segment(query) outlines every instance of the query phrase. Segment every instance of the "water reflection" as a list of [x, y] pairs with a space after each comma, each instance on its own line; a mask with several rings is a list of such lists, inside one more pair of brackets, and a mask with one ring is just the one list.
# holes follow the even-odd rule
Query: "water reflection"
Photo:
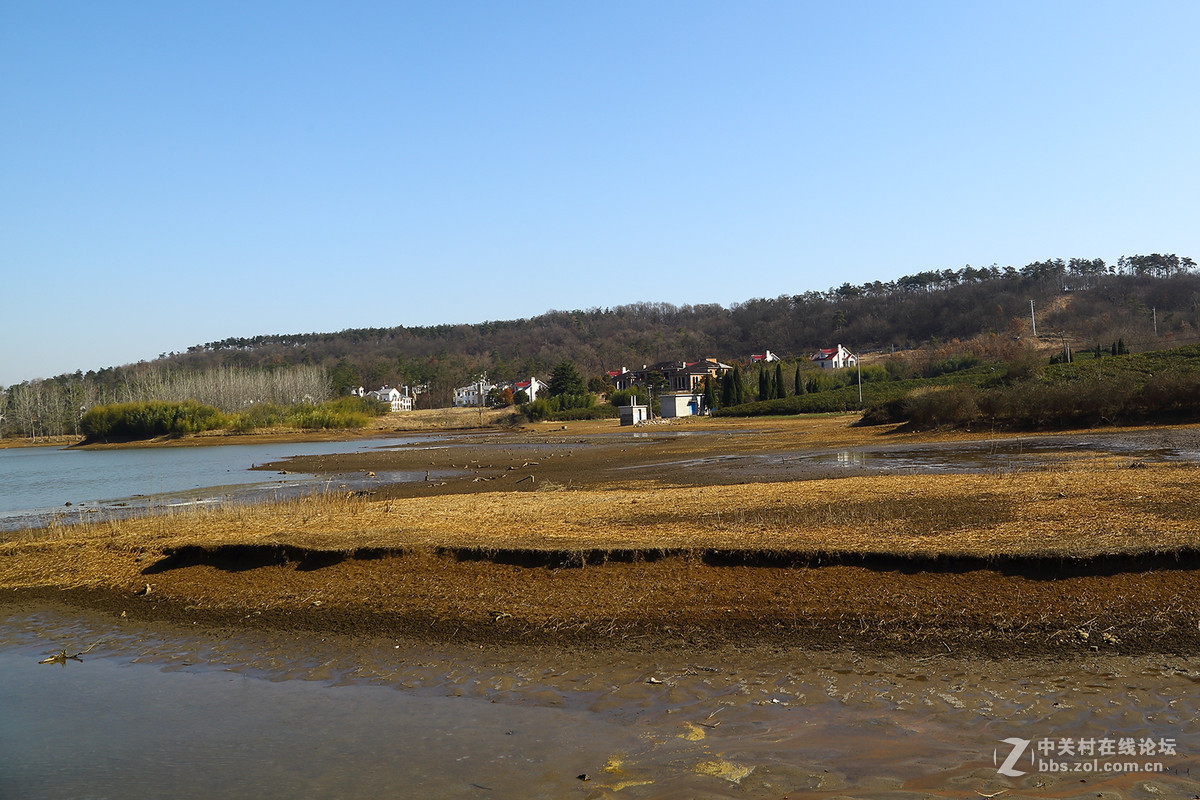
[[364, 474], [339, 476], [334, 480], [306, 474], [287, 474], [251, 469], [256, 465], [299, 455], [349, 453], [429, 441], [430, 437], [392, 437], [364, 441], [292, 443], [100, 450], [77, 450], [48, 447], [0, 449], [0, 531], [43, 526], [55, 521], [64, 524], [174, 507], [289, 497], [307, 491], [319, 490], [324, 483], [336, 488], [358, 489], [380, 484], [424, 479], [425, 472], [392, 472], [369, 478]]
[[839, 465], [862, 467], [866, 462], [868, 457], [866, 453], [862, 451], [840, 451], [836, 453], [836, 460]]
[[629, 470], [700, 467], [745, 471], [752, 470], [757, 477], [802, 478], [808, 475], [824, 475], [829, 469], [872, 472], [905, 472], [921, 474], [954, 473], [980, 473], [1036, 469], [1052, 464], [1087, 458], [1115, 457], [1144, 462], [1192, 463], [1200, 460], [1200, 451], [1191, 447], [1148, 443], [1117, 434], [1082, 437], [1043, 436], [963, 443], [933, 443], [921, 445], [888, 445], [850, 449], [820, 449], [749, 455], [745, 454], [705, 457], [651, 464], [640, 464], [620, 468]]

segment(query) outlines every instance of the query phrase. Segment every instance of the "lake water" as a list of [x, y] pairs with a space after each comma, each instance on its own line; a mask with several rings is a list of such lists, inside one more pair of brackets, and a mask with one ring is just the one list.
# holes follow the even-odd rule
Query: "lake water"
[[[1200, 793], [1200, 672], [1194, 660], [1156, 657], [1069, 662], [873, 659], [826, 653], [573, 654], [253, 633], [213, 636], [176, 629], [147, 629], [94, 616], [0, 608], [0, 798], [432, 798], [887, 798], [968, 797], [1005, 791], [1004, 797], [1105, 798], [1191, 798]], [[1079, 748], [1103, 748], [1106, 741], [1139, 754], [1078, 756]], [[40, 664], [49, 653], [90, 648], [77, 662]], [[1007, 776], [998, 771], [1014, 748], [1009, 739], [1029, 741]], [[1065, 743], [1078, 754], [1059, 754]]]
[[695, 458], [680, 461], [621, 467], [627, 470], [661, 469], [666, 466], [680, 467], [701, 466], [753, 475], [759, 478], [798, 479], [815, 472], [828, 475], [840, 472], [866, 474], [896, 472], [916, 474], [1008, 472], [1044, 468], [1053, 464], [1084, 459], [1114, 457], [1132, 462], [1190, 464], [1200, 462], [1200, 443], [1192, 431], [1177, 434], [1158, 432], [1148, 436], [1117, 431], [1076, 436], [1058, 435], [1015, 437], [989, 441], [881, 445], [848, 449], [812, 449], [792, 452], [752, 453]]
[[[345, 442], [327, 442], [90, 450], [50, 447], [9, 448], [0, 450], [0, 531], [41, 526], [57, 518], [69, 522], [127, 510], [187, 504], [292, 494], [321, 484], [317, 476], [252, 470], [252, 466], [300, 455], [317, 455], [366, 451], [428, 441], [426, 437], [397, 437]], [[367, 483], [392, 483], [423, 478], [425, 473], [383, 473], [368, 482], [364, 474], [350, 480], [359, 487]]]

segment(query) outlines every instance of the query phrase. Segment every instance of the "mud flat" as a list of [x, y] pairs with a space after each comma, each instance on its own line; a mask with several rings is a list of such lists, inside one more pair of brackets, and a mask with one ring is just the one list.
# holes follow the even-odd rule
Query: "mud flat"
[[[312, 457], [268, 466], [332, 475], [425, 469], [429, 480], [250, 507], [213, 508], [146, 518], [13, 532], [0, 541], [0, 600], [12, 603], [63, 601], [139, 620], [168, 620], [188, 625], [405, 636], [440, 642], [689, 651], [713, 646], [851, 649], [870, 654], [1076, 657], [1093, 654], [1200, 654], [1200, 513], [1192, 427], [1132, 430], [1064, 435], [1061, 448], [1041, 444], [1016, 463], [1009, 455], [1021, 440], [991, 436], [903, 435], [853, 428], [846, 417], [734, 423], [722, 420], [624, 430], [613, 423], [465, 434], [380, 452]], [[984, 448], [977, 472], [811, 465], [804, 453], [947, 447]], [[1009, 453], [986, 462], [986, 450]]]
[[[1073, 659], [869, 656], [856, 651], [747, 650], [726, 646], [664, 652], [615, 648], [587, 651], [514, 645], [467, 645], [398, 637], [307, 634], [271, 629], [204, 630], [83, 612], [52, 603], [38, 608], [0, 608], [0, 666], [4, 671], [0, 787], [13, 796], [73, 796], [172, 797], [369, 796], [579, 798], [908, 798], [989, 796], [1055, 798], [1190, 798], [1200, 792], [1199, 666], [1194, 659], [1086, 654]], [[998, 771], [1014, 750], [1013, 739], [1028, 741], [1006, 775]], [[39, 665], [41, 660], [86, 649], [79, 659]], [[1112, 754], [1079, 755], [1078, 748], [1106, 748]]]

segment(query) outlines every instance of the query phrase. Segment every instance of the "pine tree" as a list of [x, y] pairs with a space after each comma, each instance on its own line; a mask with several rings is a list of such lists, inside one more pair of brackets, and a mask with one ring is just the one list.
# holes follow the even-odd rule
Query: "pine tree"
[[799, 365], [797, 365], [794, 380], [794, 394], [798, 396], [805, 393], [805, 389], [804, 382], [801, 376], [801, 371]]
[[587, 393], [586, 385], [582, 377], [578, 372], [573, 363], [566, 361], [562, 361], [554, 368], [549, 385], [549, 394], [553, 397], [564, 395], [583, 395]]
[[783, 375], [782, 367], [781, 363], [776, 363], [774, 384], [775, 396], [780, 399], [786, 398], [786, 392]]
[[727, 370], [722, 376], [721, 381], [721, 388], [720, 405], [723, 407], [731, 406], [736, 404], [733, 380], [734, 380], [732, 371]]
[[757, 400], [762, 401], [771, 399], [771, 392], [770, 377], [767, 370], [760, 368], [758, 374], [758, 391]]
[[705, 376], [704, 381], [703, 393], [705, 410], [711, 410], [717, 407], [717, 398], [714, 383], [709, 376]]
[[735, 365], [733, 375], [734, 405], [739, 405], [745, 403], [745, 384], [739, 367]]

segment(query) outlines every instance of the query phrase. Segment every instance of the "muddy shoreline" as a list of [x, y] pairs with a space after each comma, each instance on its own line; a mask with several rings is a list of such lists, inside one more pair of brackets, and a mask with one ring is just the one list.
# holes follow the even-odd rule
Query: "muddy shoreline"
[[9, 589], [0, 594], [0, 605], [26, 608], [55, 603], [144, 624], [160, 622], [209, 630], [242, 628], [314, 635], [384, 637], [463, 645], [518, 645], [576, 651], [704, 652], [713, 648], [832, 650], [916, 658], [953, 656], [1073, 659], [1095, 655], [1200, 655], [1200, 628], [1191, 598], [1200, 597], [1200, 558], [1194, 556], [1125, 563], [1015, 564], [975, 565], [868, 559], [815, 566], [753, 563], [751, 554], [678, 554], [587, 564], [541, 553], [314, 553], [310, 551], [230, 546], [222, 549], [173, 552], [142, 570], [139, 590], [88, 587]]
[[[1, 605], [0, 657], [7, 677], [6, 720], [13, 735], [4, 772], [10, 794], [70, 796], [113, 790], [130, 797], [159, 797], [168, 785], [178, 793], [181, 766], [195, 765], [185, 796], [311, 794], [328, 785], [330, 797], [386, 793], [400, 784], [427, 797], [682, 797], [727, 800], [744, 797], [901, 798], [982, 796], [1084, 798], [1193, 797], [1197, 788], [1195, 689], [1200, 673], [1188, 659], [1088, 654], [1069, 659], [871, 656], [849, 650], [813, 651], [718, 646], [687, 651], [584, 650], [516, 645], [498, 646], [241, 627], [213, 630], [75, 611], [56, 604], [23, 610]], [[1069, 742], [1120, 737], [1154, 744], [1155, 756], [1138, 758], [1137, 770], [1060, 775], [1023, 759], [1017, 778], [997, 772], [1011, 736]], [[60, 665], [36, 663], [61, 649], [87, 652]], [[262, 775], [261, 754], [268, 752], [278, 771]], [[1103, 765], [1123, 767], [1126, 760], [1109, 755]], [[64, 726], [74, 746], [59, 747]], [[148, 727], [153, 742], [138, 737]]]
[[[203, 629], [277, 630], [305, 635], [383, 636], [452, 644], [533, 646], [580, 652], [606, 650], [704, 652], [716, 647], [844, 651], [911, 658], [961, 656], [1075, 659], [1097, 655], [1200, 654], [1200, 502], [1191, 490], [1200, 474], [1186, 456], [1200, 441], [1196, 426], [1110, 431], [1033, 440], [986, 435], [894, 434], [850, 428], [848, 418], [743, 421], [707, 420], [629, 430], [610, 422], [440, 435], [439, 440], [366, 453], [297, 458], [263, 467], [361, 478], [390, 471], [425, 471], [429, 478], [256, 510], [243, 508], [15, 534], [0, 542], [0, 604], [12, 608], [53, 602], [147, 624], [158, 621]], [[990, 460], [981, 473], [930, 474], [863, 463], [825, 463], [807, 454], [954, 445]]]

